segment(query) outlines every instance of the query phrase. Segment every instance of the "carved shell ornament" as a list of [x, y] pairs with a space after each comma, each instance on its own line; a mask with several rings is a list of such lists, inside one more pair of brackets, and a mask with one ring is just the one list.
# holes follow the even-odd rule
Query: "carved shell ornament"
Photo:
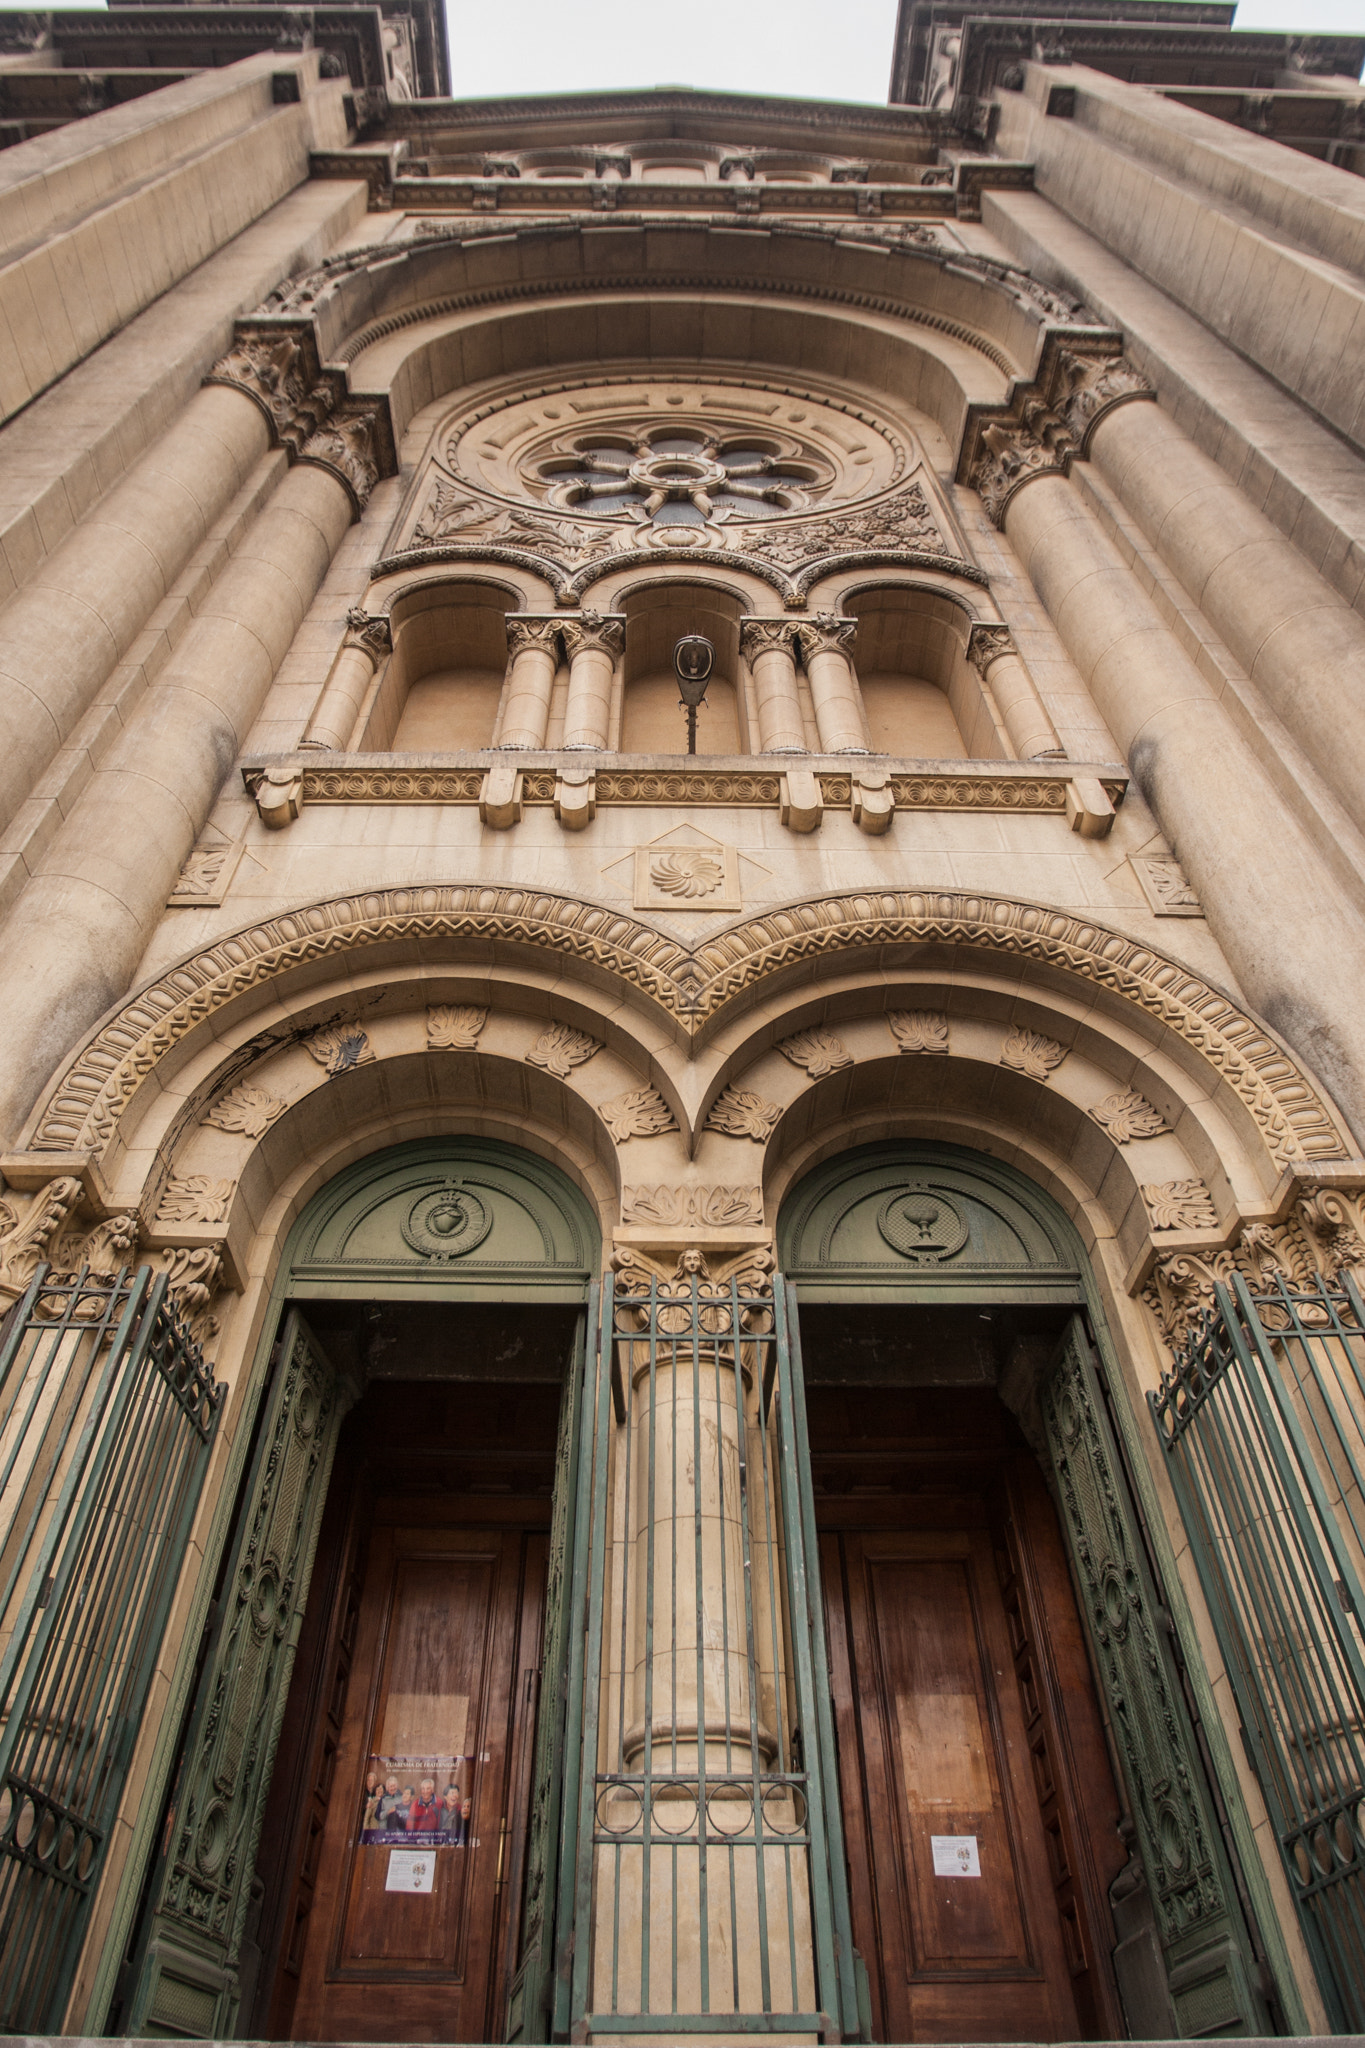
[[723, 887], [725, 880], [725, 864], [723, 855], [698, 848], [677, 848], [650, 858], [650, 879], [654, 886], [665, 894], [691, 900], [704, 897]]

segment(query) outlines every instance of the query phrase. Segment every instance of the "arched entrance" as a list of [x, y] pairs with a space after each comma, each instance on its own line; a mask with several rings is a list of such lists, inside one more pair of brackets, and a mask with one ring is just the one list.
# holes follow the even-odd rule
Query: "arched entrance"
[[1185, 1704], [1144, 1522], [1134, 1496], [1097, 1341], [1103, 1330], [1076, 1235], [1039, 1188], [1000, 1162], [950, 1145], [906, 1143], [868, 1146], [825, 1162], [792, 1189], [778, 1221], [781, 1264], [797, 1294], [855, 1941], [868, 1964], [873, 2037], [885, 2040], [1093, 2038], [1192, 2031], [1256, 2032], [1262, 2023], [1251, 1952]]
[[253, 1389], [237, 1427], [252, 1439], [220, 1570], [215, 1610], [131, 1968], [124, 2032], [327, 2039], [487, 2040], [501, 2034], [530, 1858], [544, 1861], [548, 1790], [559, 1782], [556, 1715], [541, 1711], [543, 1668], [558, 1669], [559, 1583], [568, 1546], [591, 1280], [599, 1265], [598, 1227], [584, 1200], [557, 1169], [508, 1145], [454, 1138], [406, 1145], [362, 1159], [316, 1195], [289, 1235]]

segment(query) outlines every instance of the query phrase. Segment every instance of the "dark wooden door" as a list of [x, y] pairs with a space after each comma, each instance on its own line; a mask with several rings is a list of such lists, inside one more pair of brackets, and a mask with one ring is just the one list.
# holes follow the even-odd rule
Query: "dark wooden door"
[[1119, 1810], [1054, 1514], [1033, 1460], [994, 1398], [899, 1393], [853, 1396], [816, 1389], [811, 1396], [813, 1458], [855, 1940], [868, 1965], [876, 2038], [886, 2041], [1047, 2041], [1122, 2033], [1109, 1962], [1113, 1939], [1104, 1888], [1124, 1858], [1116, 1828]]
[[535, 1668], [544, 1577], [545, 1537], [515, 1530], [377, 1524], [373, 1530], [361, 1587], [353, 1669], [370, 1680], [350, 1683], [292, 2018], [292, 2038], [324, 2040], [482, 2041], [497, 2032], [507, 1936], [507, 1836], [518, 1828], [529, 1732], [517, 1729], [521, 1675]]

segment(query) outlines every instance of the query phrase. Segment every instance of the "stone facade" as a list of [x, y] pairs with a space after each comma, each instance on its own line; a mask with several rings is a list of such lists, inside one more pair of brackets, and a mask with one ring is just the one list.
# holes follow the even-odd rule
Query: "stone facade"
[[[569, 1176], [616, 1255], [665, 1278], [694, 1249], [721, 1274], [770, 1249], [783, 1197], [836, 1151], [892, 1137], [945, 1141], [1011, 1162], [1059, 1205], [1083, 1243], [1187, 1600], [1204, 1615], [1176, 1505], [1146, 1438], [1145, 1396], [1228, 1275], [1335, 1276], [1365, 1266], [1365, 383], [1360, 39], [1237, 37], [1211, 7], [1192, 55], [1139, 5], [1046, 48], [1006, 11], [905, 9], [894, 105], [879, 109], [677, 92], [494, 103], [439, 99], [446, 53], [431, 10], [394, 9], [390, 58], [346, 7], [259, 40], [211, 56], [192, 42], [174, 80], [44, 120], [0, 157], [0, 783], [0, 1172], [0, 1292], [15, 1300], [44, 1260], [164, 1268], [228, 1391], [223, 1427], [64, 2017], [69, 2033], [102, 2028], [169, 1759], [160, 1731], [184, 1695], [287, 1232], [319, 1187], [383, 1147], [461, 1133], [525, 1147]], [[1288, 2031], [1321, 2031], [1324, 2008], [1210, 1633], [1199, 1620], [1204, 1673]], [[149, 20], [134, 53], [126, 11], [0, 18], [0, 88], [90, 65], [168, 67]], [[708, 638], [715, 662], [691, 755], [671, 662], [683, 634]], [[1232, 73], [1249, 42], [1261, 113]], [[1334, 111], [1322, 145], [1294, 95]]]

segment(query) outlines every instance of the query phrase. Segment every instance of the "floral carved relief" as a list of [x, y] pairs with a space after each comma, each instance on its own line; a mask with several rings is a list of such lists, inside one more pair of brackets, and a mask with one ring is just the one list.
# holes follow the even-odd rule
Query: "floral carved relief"
[[676, 1130], [677, 1126], [671, 1110], [656, 1090], [642, 1086], [600, 1105], [600, 1113], [616, 1145], [623, 1145], [632, 1138], [661, 1135]]
[[202, 1123], [230, 1133], [260, 1138], [288, 1106], [286, 1101], [272, 1096], [264, 1089], [254, 1084], [243, 1083], [231, 1090], [202, 1117]]
[[748, 1139], [758, 1143], [765, 1142], [782, 1114], [782, 1106], [766, 1100], [753, 1091], [728, 1086], [713, 1103], [706, 1119], [705, 1129], [727, 1136]]
[[1183, 1229], [1192, 1230], [1217, 1228], [1217, 1212], [1209, 1191], [1203, 1181], [1195, 1178], [1183, 1178], [1162, 1183], [1142, 1184], [1141, 1192], [1149, 1210], [1154, 1231]]
[[796, 1033], [778, 1043], [777, 1049], [789, 1062], [805, 1071], [813, 1081], [853, 1064], [852, 1056], [837, 1036], [823, 1028], [813, 1028]]
[[890, 1011], [887, 1016], [888, 1026], [900, 1052], [906, 1054], [949, 1054], [948, 1020], [945, 1013], [924, 1010], [910, 1011]]
[[1019, 1071], [1036, 1081], [1045, 1083], [1067, 1057], [1067, 1049], [1039, 1032], [1016, 1025], [1006, 1036], [1000, 1055], [1000, 1064]]
[[1109, 1133], [1116, 1143], [1123, 1144], [1136, 1139], [1156, 1137], [1170, 1129], [1163, 1116], [1137, 1090], [1115, 1091], [1090, 1108], [1088, 1112], [1091, 1118]]
[[427, 1040], [429, 1049], [474, 1050], [487, 1021], [488, 1009], [472, 1006], [433, 1005], [427, 1009]]
[[545, 1028], [525, 1055], [526, 1061], [562, 1079], [567, 1079], [572, 1069], [589, 1061], [602, 1049], [601, 1042], [579, 1029], [556, 1022]]

